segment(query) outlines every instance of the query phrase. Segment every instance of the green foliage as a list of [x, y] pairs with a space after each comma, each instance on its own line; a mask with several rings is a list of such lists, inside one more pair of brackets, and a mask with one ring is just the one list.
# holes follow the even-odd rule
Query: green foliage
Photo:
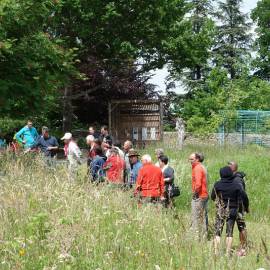
[[78, 76], [78, 73], [74, 67], [75, 59], [75, 51], [72, 49], [65, 49], [59, 45], [59, 39], [56, 39], [46, 31], [48, 22], [54, 12], [54, 1], [47, 0], [40, 1], [24, 0], [22, 1], [8, 1], [2, 6], [1, 11], [0, 37], [1, 41], [0, 46], [0, 87], [1, 91], [0, 100], [0, 115], [7, 115], [13, 118], [27, 116], [34, 114], [42, 114], [49, 115], [58, 107], [55, 105], [59, 92], [59, 88], [69, 83], [69, 76]]
[[190, 99], [186, 100], [180, 113], [187, 122], [187, 127], [190, 132], [206, 135], [210, 133], [216, 132], [222, 120], [220, 112], [224, 110], [232, 113], [237, 110], [270, 110], [270, 84], [256, 77], [251, 77], [245, 73], [240, 79], [229, 80], [226, 71], [221, 69], [213, 69], [205, 83], [205, 90], [204, 88], [194, 93]]
[[25, 125], [25, 120], [21, 120], [17, 119], [16, 120], [6, 117], [2, 118], [0, 118], [0, 124], [1, 136], [6, 136], [10, 133], [14, 133], [15, 135], [15, 131], [20, 127], [24, 125]]
[[262, 0], [257, 2], [257, 6], [252, 13], [252, 18], [257, 25], [256, 31], [257, 33], [257, 38], [255, 43], [257, 51], [257, 56], [254, 62], [255, 67], [257, 71], [256, 72], [261, 78], [269, 80], [270, 78], [270, 54], [269, 50], [270, 38], [269, 21], [270, 13], [270, 4], [269, 0]]
[[226, 68], [231, 79], [241, 76], [243, 70], [243, 66], [247, 67], [247, 61], [249, 58], [249, 51], [251, 44], [251, 36], [249, 33], [250, 27], [251, 29], [251, 24], [247, 22], [248, 16], [240, 11], [240, 6], [243, 0], [228, 0], [224, 1], [219, 1], [218, 9], [215, 15], [218, 21], [218, 24], [216, 28], [215, 43], [213, 50], [214, 58], [214, 63], [219, 66]]

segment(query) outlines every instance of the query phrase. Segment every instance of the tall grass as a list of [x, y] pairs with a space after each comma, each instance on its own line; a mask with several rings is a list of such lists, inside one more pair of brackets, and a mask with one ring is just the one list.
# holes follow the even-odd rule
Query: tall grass
[[[15, 159], [8, 155], [0, 158], [0, 170], [5, 173], [0, 175], [0, 269], [154, 269], [245, 269], [270, 268], [269, 255], [267, 251], [270, 241], [270, 208], [269, 201], [270, 187], [269, 183], [270, 165], [269, 150], [253, 147], [244, 149], [232, 148], [218, 148], [211, 146], [187, 147], [182, 151], [165, 148], [170, 158], [170, 162], [176, 171], [176, 182], [181, 186], [182, 194], [176, 201], [176, 209], [168, 211], [151, 206], [139, 208], [131, 193], [109, 188], [105, 185], [94, 186], [87, 181], [86, 168], [82, 166], [79, 176], [75, 183], [69, 183], [64, 166], [59, 166], [57, 170], [46, 168], [39, 158], [25, 157]], [[212, 241], [198, 242], [190, 230], [190, 199], [191, 195], [190, 166], [187, 160], [189, 154], [195, 150], [203, 152], [206, 157], [205, 162], [209, 176], [209, 191], [218, 177], [219, 168], [232, 159], [239, 161], [240, 169], [247, 173], [247, 191], [250, 198], [251, 212], [247, 217], [249, 244], [248, 255], [244, 258], [220, 256], [214, 257]], [[211, 229], [214, 222], [214, 204], [209, 202]], [[237, 229], [235, 229], [234, 245], [236, 249], [239, 243]], [[151, 147], [143, 151], [153, 153]]]

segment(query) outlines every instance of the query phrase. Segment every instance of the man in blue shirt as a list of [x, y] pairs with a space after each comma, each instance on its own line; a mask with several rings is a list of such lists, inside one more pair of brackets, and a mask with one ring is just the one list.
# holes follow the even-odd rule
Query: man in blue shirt
[[40, 136], [38, 140], [33, 144], [31, 148], [40, 148], [41, 152], [47, 157], [53, 157], [56, 155], [59, 145], [56, 138], [52, 136], [49, 135], [49, 131], [48, 127], [44, 126], [42, 128], [42, 136]]
[[15, 135], [16, 140], [20, 143], [24, 145], [22, 146], [26, 149], [32, 148], [32, 147], [39, 136], [37, 131], [36, 128], [33, 127], [33, 124], [31, 120], [28, 120], [27, 125], [24, 127], [18, 132]]
[[105, 173], [103, 169], [103, 166], [105, 162], [106, 156], [105, 158], [101, 148], [102, 147], [97, 147], [93, 150], [95, 151], [95, 155], [92, 161], [90, 166], [90, 170], [92, 177], [92, 181], [95, 182], [101, 182], [104, 177], [105, 177]]
[[136, 183], [138, 175], [138, 173], [141, 167], [142, 167], [142, 163], [138, 160], [139, 154], [134, 149], [130, 149], [128, 153], [129, 160], [131, 167], [130, 174], [130, 178], [128, 184], [131, 187]]

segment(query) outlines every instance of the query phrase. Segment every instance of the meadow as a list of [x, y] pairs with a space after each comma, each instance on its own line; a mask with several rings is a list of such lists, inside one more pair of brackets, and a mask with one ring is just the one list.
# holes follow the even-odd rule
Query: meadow
[[[270, 255], [268, 249], [270, 245], [270, 154], [269, 149], [252, 146], [246, 148], [226, 147], [221, 148], [206, 145], [196, 146], [188, 145], [182, 150], [175, 149], [172, 145], [163, 146], [176, 172], [176, 182], [181, 188], [182, 195], [175, 200], [176, 207], [172, 211], [149, 206], [138, 208], [132, 193], [113, 189], [106, 185], [96, 186], [88, 182], [85, 165], [81, 167], [78, 179], [74, 183], [69, 182], [64, 166], [58, 166], [57, 169], [46, 168], [39, 157], [32, 156], [14, 157], [8, 154], [3, 154], [0, 159], [0, 269], [39, 269], [43, 270], [70, 269], [112, 270], [129, 269], [155, 270], [166, 269], [257, 269], [261, 268], [270, 269]], [[209, 213], [210, 235], [208, 240], [199, 242], [192, 233], [190, 229], [191, 170], [187, 157], [194, 151], [202, 151], [205, 155], [205, 165], [208, 170], [210, 191], [214, 183], [219, 177], [219, 168], [223, 166], [230, 160], [239, 161], [240, 171], [247, 173], [246, 184], [250, 202], [250, 213], [246, 217], [248, 233], [248, 249], [247, 256], [239, 258], [235, 254], [227, 258], [223, 249], [220, 256], [214, 256], [212, 236], [215, 213], [214, 203], [209, 200]], [[233, 245], [235, 252], [239, 245], [237, 228], [235, 228]], [[153, 154], [155, 147], [150, 147], [140, 152]]]

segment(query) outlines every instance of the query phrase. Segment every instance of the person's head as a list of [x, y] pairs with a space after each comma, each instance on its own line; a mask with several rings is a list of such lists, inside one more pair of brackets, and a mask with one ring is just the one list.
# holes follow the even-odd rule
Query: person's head
[[200, 153], [194, 152], [196, 153], [192, 153], [189, 158], [190, 163], [193, 164], [199, 162], [200, 162], [200, 163], [204, 161], [204, 155], [201, 153]]
[[99, 146], [97, 147], [95, 147], [94, 150], [96, 155], [101, 156], [103, 155], [103, 152], [101, 147]]
[[95, 139], [93, 135], [88, 135], [86, 138], [86, 144], [90, 146], [94, 143]]
[[107, 135], [109, 134], [108, 129], [108, 127], [104, 125], [104, 126], [101, 127], [101, 131], [100, 131], [102, 135], [106, 136]]
[[238, 166], [237, 162], [233, 161], [229, 161], [231, 162], [228, 162], [228, 166], [230, 167], [233, 172], [233, 173], [237, 172], [238, 168]]
[[141, 160], [143, 165], [150, 164], [152, 163], [152, 160], [150, 155], [148, 154], [146, 154], [142, 156]]
[[63, 140], [65, 144], [68, 144], [72, 139], [72, 134], [68, 132], [66, 133], [65, 133], [63, 137], [60, 139]]
[[49, 131], [48, 127], [44, 126], [42, 128], [42, 135], [44, 138], [48, 138], [49, 136]]
[[95, 139], [94, 141], [95, 145], [100, 146], [101, 148], [102, 142], [100, 139]]
[[129, 160], [131, 164], [136, 164], [138, 161], [139, 156], [140, 156], [138, 152], [133, 149], [130, 149], [128, 153]]
[[119, 142], [118, 140], [114, 142], [113, 145], [115, 147], [121, 148], [121, 145], [120, 140]]
[[162, 168], [167, 165], [169, 160], [167, 156], [163, 155], [164, 156], [160, 156], [158, 160], [159, 162], [160, 168]]
[[155, 154], [157, 159], [159, 159], [159, 157], [164, 155], [164, 150], [161, 148], [159, 148], [155, 150]]
[[226, 166], [220, 169], [220, 177], [223, 179], [229, 179], [233, 177], [233, 173], [232, 169], [228, 166]]
[[110, 151], [110, 156], [115, 156], [119, 155], [118, 149], [114, 148], [112, 148], [108, 151]]
[[33, 124], [32, 120], [28, 120], [27, 122], [27, 126], [28, 128], [32, 128]]
[[132, 142], [129, 140], [128, 140], [124, 142], [123, 148], [125, 152], [128, 152], [132, 147]]
[[94, 135], [95, 131], [94, 127], [92, 126], [90, 126], [89, 129], [89, 133], [90, 135]]

